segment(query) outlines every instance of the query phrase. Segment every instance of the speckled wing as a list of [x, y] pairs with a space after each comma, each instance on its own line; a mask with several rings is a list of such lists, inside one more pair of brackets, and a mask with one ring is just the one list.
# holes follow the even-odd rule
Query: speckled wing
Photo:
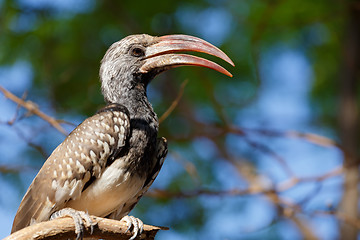
[[95, 179], [100, 177], [104, 168], [112, 163], [120, 153], [124, 146], [130, 132], [130, 123], [128, 110], [124, 106], [117, 104], [111, 104], [102, 109], [95, 115], [87, 119], [71, 132], [69, 136], [56, 148], [44, 164], [30, 186], [23, 199], [18, 210], [13, 223], [12, 233], [34, 223], [48, 220], [52, 213], [63, 208], [67, 201], [77, 199], [88, 185]]

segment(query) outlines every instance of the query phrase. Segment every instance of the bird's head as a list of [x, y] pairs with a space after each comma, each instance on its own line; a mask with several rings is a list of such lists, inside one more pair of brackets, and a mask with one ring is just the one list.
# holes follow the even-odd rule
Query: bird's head
[[184, 35], [171, 35], [156, 37], [144, 34], [138, 35], [131, 35], [111, 45], [101, 62], [100, 73], [100, 78], [102, 85], [102, 90], [104, 97], [107, 102], [119, 102], [119, 100], [127, 100], [130, 93], [134, 91], [141, 94], [146, 94], [146, 88], [148, 83], [158, 74], [171, 68], [188, 65], [200, 66], [213, 69], [229, 76], [233, 76], [228, 71], [219, 65], [206, 59], [186, 54], [179, 54], [178, 52], [188, 51], [201, 52], [216, 56], [224, 60], [234, 66], [230, 58], [218, 48], [203, 40], [192, 36]]

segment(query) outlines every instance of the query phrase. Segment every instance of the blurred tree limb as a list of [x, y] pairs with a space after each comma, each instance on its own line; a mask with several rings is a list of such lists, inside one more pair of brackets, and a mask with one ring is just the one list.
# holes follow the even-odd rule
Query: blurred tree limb
[[0, 90], [4, 95], [7, 98], [28, 110], [29, 112], [38, 116], [49, 123], [51, 125], [55, 128], [61, 133], [67, 136], [67, 132], [62, 127], [57, 120], [39, 110], [38, 106], [36, 106], [33, 102], [29, 101], [26, 101], [20, 98], [19, 98], [4, 88], [0, 86]]
[[[344, 182], [343, 184], [344, 190], [339, 209], [340, 213], [354, 219], [358, 218], [359, 211], [358, 207], [359, 195], [359, 181], [360, 179], [359, 170], [359, 108], [357, 92], [359, 88], [360, 70], [360, 9], [354, 3], [360, 1], [347, 1], [349, 14], [345, 28], [343, 51], [343, 56], [342, 71], [340, 71], [339, 87], [340, 103], [338, 111], [339, 131], [341, 142], [344, 148]], [[358, 229], [352, 225], [346, 224], [340, 224], [340, 235], [341, 239], [354, 240], [358, 238]]]
[[180, 87], [180, 88], [179, 92], [177, 96], [170, 106], [168, 108], [162, 115], [159, 119], [159, 124], [161, 124], [171, 113], [176, 107], [178, 104], [183, 94], [185, 86], [187, 85], [188, 81], [187, 79], [183, 81]]

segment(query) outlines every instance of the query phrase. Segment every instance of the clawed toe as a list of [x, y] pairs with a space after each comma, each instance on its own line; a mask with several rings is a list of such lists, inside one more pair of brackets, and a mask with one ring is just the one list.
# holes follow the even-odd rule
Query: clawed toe
[[127, 216], [129, 215], [125, 216], [121, 219], [127, 223], [127, 228], [126, 232], [127, 232], [133, 227], [132, 231], [133, 235], [132, 236], [129, 240], [133, 240], [134, 239], [143, 232], [143, 222], [139, 219], [132, 216]]
[[71, 208], [65, 208], [56, 212], [51, 215], [50, 220], [62, 217], [70, 217], [74, 220], [75, 228], [75, 232], [77, 235], [76, 240], [83, 239], [84, 233], [84, 222], [85, 220], [86, 225], [90, 227], [90, 233], [92, 234], [94, 229], [95, 223], [93, 222], [88, 214], [82, 211], [78, 211]]

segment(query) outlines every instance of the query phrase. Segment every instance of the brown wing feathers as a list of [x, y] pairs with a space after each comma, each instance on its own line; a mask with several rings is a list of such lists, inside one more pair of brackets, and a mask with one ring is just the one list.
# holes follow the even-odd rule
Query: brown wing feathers
[[53, 152], [44, 164], [28, 190], [21, 203], [14, 220], [12, 232], [16, 231], [33, 223], [48, 220], [52, 213], [62, 208], [67, 201], [78, 198], [91, 177], [96, 178], [100, 177], [102, 170], [106, 165], [107, 161], [112, 154], [119, 151], [125, 144], [126, 137], [128, 136], [130, 127], [128, 113], [124, 106], [117, 104], [112, 104], [99, 111], [97, 114], [87, 119], [76, 128]]

